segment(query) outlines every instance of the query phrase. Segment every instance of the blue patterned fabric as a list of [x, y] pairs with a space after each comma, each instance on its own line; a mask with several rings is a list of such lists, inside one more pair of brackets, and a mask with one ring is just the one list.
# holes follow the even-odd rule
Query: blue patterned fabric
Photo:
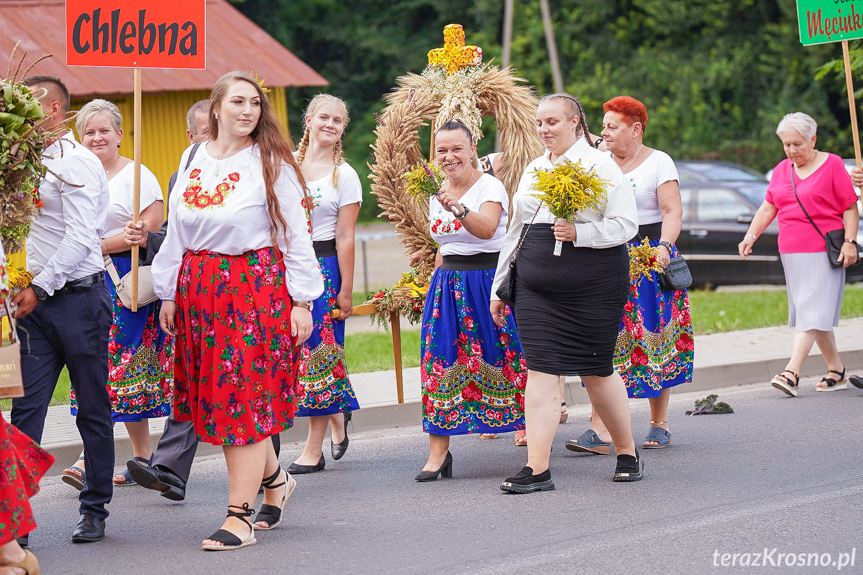
[[527, 378], [527, 371], [513, 316], [508, 307], [506, 327], [499, 328], [494, 324], [489, 308], [489, 299], [495, 270], [455, 271], [439, 269], [433, 275], [424, 308], [421, 335], [421, 363], [423, 431], [438, 435], [459, 435], [471, 433], [497, 433], [524, 429], [524, 391]]

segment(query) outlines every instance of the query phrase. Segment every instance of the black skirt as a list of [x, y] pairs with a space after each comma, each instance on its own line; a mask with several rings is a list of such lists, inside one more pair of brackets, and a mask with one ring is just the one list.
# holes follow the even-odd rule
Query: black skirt
[[516, 322], [528, 369], [555, 375], [610, 376], [613, 372], [612, 359], [623, 308], [627, 300], [629, 284], [629, 259], [625, 244], [613, 248], [599, 249], [576, 247], [570, 242], [564, 242], [561, 257], [553, 254], [555, 239], [550, 225], [540, 224], [530, 226], [516, 262], [515, 309]]

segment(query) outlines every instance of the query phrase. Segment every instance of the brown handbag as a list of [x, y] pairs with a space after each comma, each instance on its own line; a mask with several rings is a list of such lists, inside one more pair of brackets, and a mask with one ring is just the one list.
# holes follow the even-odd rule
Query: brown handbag
[[10, 330], [9, 337], [11, 344], [0, 346], [0, 399], [15, 398], [25, 396], [21, 368], [20, 345], [14, 325], [14, 320], [8, 305], [8, 302], [4, 301], [5, 308]]

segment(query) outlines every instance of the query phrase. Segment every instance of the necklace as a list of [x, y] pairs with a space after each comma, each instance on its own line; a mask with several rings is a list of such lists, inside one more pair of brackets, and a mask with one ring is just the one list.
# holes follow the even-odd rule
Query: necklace
[[631, 161], [624, 167], [622, 168], [622, 172], [626, 173], [627, 169], [632, 165], [637, 158], [639, 154], [643, 144], [639, 144], [635, 155]]
[[106, 175], [110, 175], [111, 173], [114, 169], [120, 158], [119, 154], [112, 164], [106, 171]]
[[[459, 194], [458, 193], [457, 199], [459, 199], [465, 194], [467, 190], [469, 190], [472, 184], [473, 180], [477, 173], [475, 169], [474, 169], [471, 177], [467, 185], [463, 188]], [[453, 191], [454, 196], [455, 195], [455, 191]]]

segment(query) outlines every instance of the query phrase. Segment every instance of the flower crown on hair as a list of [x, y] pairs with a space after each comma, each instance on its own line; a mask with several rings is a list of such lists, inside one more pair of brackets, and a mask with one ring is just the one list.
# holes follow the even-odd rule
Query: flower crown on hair
[[248, 73], [252, 76], [263, 92], [264, 94], [268, 94], [272, 91], [264, 86], [265, 79], [259, 77], [253, 70]]

